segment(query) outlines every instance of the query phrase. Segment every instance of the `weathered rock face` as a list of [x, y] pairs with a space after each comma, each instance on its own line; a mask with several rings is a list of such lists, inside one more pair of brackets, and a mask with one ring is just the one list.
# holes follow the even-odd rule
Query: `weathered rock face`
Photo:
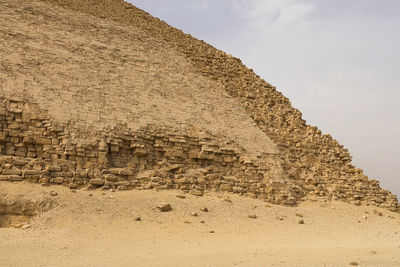
[[[233, 192], [263, 198], [270, 202], [291, 205], [310, 196], [348, 201], [358, 204], [364, 202], [397, 210], [399, 206], [396, 197], [389, 192], [380, 188], [378, 182], [371, 180], [351, 164], [351, 155], [337, 141], [306, 124], [299, 111], [292, 107], [289, 100], [236, 59], [170, 26], [129, 4], [118, 0], [48, 0], [35, 2], [0, 0], [3, 8], [0, 12], [0, 36], [8, 50], [1, 51], [0, 94], [0, 181], [13, 181], [28, 180], [33, 182], [68, 185], [72, 188], [87, 186], [94, 188], [145, 189], [160, 189], [179, 188], [200, 196], [206, 190]], [[43, 26], [31, 25], [43, 21]], [[65, 33], [69, 36], [68, 40], [63, 40]]]
[[[224, 146], [222, 141], [215, 137], [204, 133], [200, 137], [198, 132], [178, 131], [149, 124], [146, 128], [135, 131], [122, 127], [111, 129], [107, 132], [96, 131], [90, 134], [90, 142], [76, 143], [71, 137], [75, 128], [70, 125], [53, 124], [47, 114], [34, 104], [29, 104], [20, 99], [0, 99], [0, 121], [2, 137], [0, 141], [0, 181], [19, 181], [24, 180], [44, 184], [63, 184], [75, 188], [85, 186], [95, 188], [128, 190], [136, 188], [145, 189], [181, 189], [200, 195], [206, 190], [219, 190], [244, 194], [256, 197], [261, 197], [275, 203], [288, 204], [293, 203], [302, 195], [294, 196], [288, 189], [289, 182], [284, 183], [279, 156], [275, 154], [267, 155], [257, 160], [249, 160], [240, 148]], [[36, 113], [29, 113], [34, 109]]]

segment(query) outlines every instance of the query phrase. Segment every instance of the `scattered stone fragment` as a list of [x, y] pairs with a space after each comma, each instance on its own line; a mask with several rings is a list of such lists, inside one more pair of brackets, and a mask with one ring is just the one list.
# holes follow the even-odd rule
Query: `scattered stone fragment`
[[89, 193], [89, 197], [92, 197], [93, 195], [93, 193]]
[[356, 262], [350, 262], [350, 265], [353, 266], [358, 266], [358, 263]]
[[364, 216], [361, 218], [366, 219], [367, 219], [367, 216]]
[[72, 194], [73, 193], [74, 193], [78, 192], [74, 189], [71, 189]]
[[[200, 223], [204, 224], [206, 222], [203, 220], [201, 220]], [[400, 249], [400, 246], [399, 247]]]
[[55, 191], [51, 191], [50, 194], [52, 196], [56, 196], [59, 194]]
[[191, 214], [192, 216], [197, 217], [198, 215], [198, 213], [196, 212], [191, 212]]
[[184, 199], [187, 197], [183, 195], [176, 195], [177, 198]]
[[194, 190], [190, 191], [191, 194], [195, 196], [202, 196], [203, 194], [203, 192], [199, 190]]
[[375, 210], [374, 209], [374, 214], [378, 216], [383, 216], [383, 213], [379, 211]]
[[252, 219], [256, 219], [257, 218], [256, 214], [250, 214], [252, 215], [248, 215], [248, 218]]
[[51, 183], [56, 184], [63, 184], [64, 182], [64, 178], [60, 177], [56, 177], [56, 178], [51, 179]]
[[370, 254], [373, 255], [377, 254], [377, 252], [373, 250], [372, 251], [371, 249]]
[[31, 227], [31, 225], [30, 224], [26, 224], [22, 226], [21, 229], [25, 230]]
[[299, 217], [303, 217], [303, 215], [299, 213], [296, 213], [296, 216]]
[[308, 199], [313, 202], [316, 202], [317, 200], [318, 199], [314, 196], [309, 196]]
[[141, 217], [140, 216], [136, 216], [138, 217], [135, 217], [135, 221], [141, 221]]
[[270, 208], [273, 206], [270, 204], [265, 204], [265, 207]]
[[210, 233], [215, 233], [215, 231], [211, 230]]
[[305, 223], [303, 219], [300, 219], [298, 222], [298, 224], [304, 224]]
[[231, 203], [233, 201], [229, 198], [225, 198], [224, 201], [227, 202]]
[[70, 183], [69, 186], [70, 189], [77, 189], [78, 187], [78, 185], [74, 183]]
[[207, 212], [209, 211], [207, 207], [205, 206], [201, 208], [200, 207], [200, 211]]
[[162, 212], [166, 212], [172, 210], [172, 208], [170, 204], [168, 203], [161, 203], [156, 206], [157, 208], [158, 209]]
[[186, 224], [191, 224], [191, 222], [186, 220], [186, 221], [183, 222]]

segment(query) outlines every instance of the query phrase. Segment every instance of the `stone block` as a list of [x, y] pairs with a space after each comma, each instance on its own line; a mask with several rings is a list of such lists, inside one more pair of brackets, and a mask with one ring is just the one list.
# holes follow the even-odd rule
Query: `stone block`
[[64, 178], [62, 177], [55, 177], [57, 178], [53, 178], [49, 181], [52, 183], [57, 184], [63, 184], [64, 182]]
[[50, 145], [52, 144], [52, 140], [47, 138], [41, 138], [37, 137], [36, 139], [35, 137], [35, 143], [41, 145]]
[[90, 184], [96, 186], [103, 186], [104, 184], [104, 180], [99, 178], [95, 178], [97, 179], [92, 179], [90, 180]]

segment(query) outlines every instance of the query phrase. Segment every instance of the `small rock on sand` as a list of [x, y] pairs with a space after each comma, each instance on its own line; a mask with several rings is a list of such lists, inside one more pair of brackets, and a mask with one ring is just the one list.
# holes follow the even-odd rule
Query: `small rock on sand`
[[195, 196], [202, 196], [203, 194], [203, 192], [199, 190], [194, 190], [190, 191], [191, 194]]
[[187, 198], [183, 195], [176, 195], [177, 198], [183, 199]]
[[156, 206], [157, 208], [158, 209], [162, 212], [166, 212], [172, 210], [172, 208], [170, 204], [168, 203], [161, 203]]
[[26, 224], [22, 226], [21, 229], [25, 230], [31, 227], [31, 225], [30, 224]]
[[59, 194], [55, 191], [51, 191], [50, 194], [52, 196], [56, 196]]
[[205, 206], [201, 208], [200, 207], [200, 211], [207, 212], [209, 211], [207, 207]]

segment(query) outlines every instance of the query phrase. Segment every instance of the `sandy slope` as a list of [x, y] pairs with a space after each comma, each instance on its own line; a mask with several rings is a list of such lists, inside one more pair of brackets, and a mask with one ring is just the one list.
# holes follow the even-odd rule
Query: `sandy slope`
[[[373, 207], [357, 207], [338, 202], [329, 203], [311, 202], [302, 203], [300, 207], [288, 208], [279, 206], [265, 207], [265, 203], [261, 201], [232, 195], [222, 195], [214, 193], [201, 197], [186, 195], [185, 199], [176, 198], [178, 191], [157, 192], [153, 191], [108, 192], [83, 190], [73, 193], [63, 187], [42, 187], [30, 184], [16, 184], [0, 183], [0, 199], [9, 201], [13, 200], [28, 199], [35, 201], [53, 201], [54, 208], [32, 219], [30, 229], [0, 228], [0, 266], [350, 266], [350, 262], [356, 262], [361, 266], [400, 266], [400, 215], [382, 209], [383, 216], [377, 215]], [[162, 213], [155, 209], [156, 204], [163, 201], [170, 202], [174, 211]], [[208, 214], [198, 210], [203, 206], [210, 208]], [[56, 197], [49, 196], [52, 190], [58, 193]], [[256, 220], [247, 217], [251, 214], [257, 214]], [[304, 219], [305, 225], [298, 224], [299, 219]], [[191, 212], [198, 212], [198, 217], [191, 216]], [[142, 221], [134, 221], [137, 216], [141, 217]], [[297, 217], [296, 213], [303, 214], [303, 218]], [[228, 196], [232, 202], [226, 201]]]

